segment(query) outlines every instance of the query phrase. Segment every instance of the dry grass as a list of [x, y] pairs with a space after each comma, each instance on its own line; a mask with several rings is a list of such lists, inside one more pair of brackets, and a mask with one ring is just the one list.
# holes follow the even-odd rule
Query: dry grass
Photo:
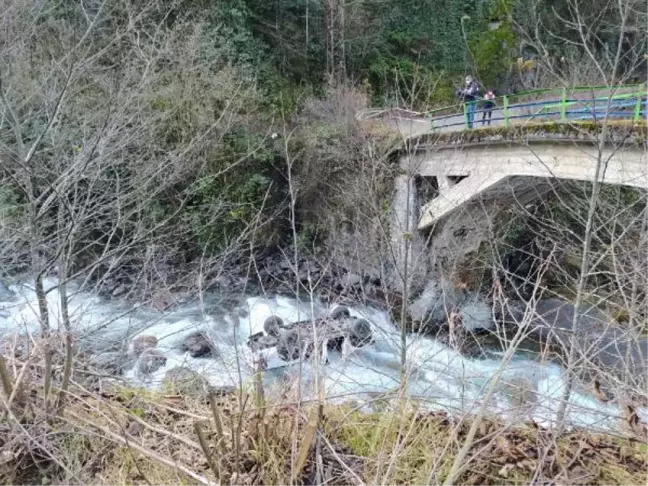
[[[203, 398], [113, 386], [100, 388], [96, 383], [73, 381], [65, 410], [45, 412], [37, 354], [29, 362], [7, 359], [9, 373], [15, 393], [10, 404], [7, 395], [0, 392], [0, 484], [246, 484], [429, 484], [443, 482], [470, 426], [470, 420], [417, 410], [417, 403], [409, 401], [372, 413], [361, 412], [348, 405], [326, 405], [289, 403], [271, 404], [243, 392], [213, 399], [213, 404]], [[464, 484], [527, 484], [531, 482], [573, 484], [645, 484], [648, 467], [645, 439], [643, 442], [574, 430], [558, 439], [531, 424], [508, 425], [494, 420], [483, 421], [457, 482]]]
[[[535, 477], [537, 481], [567, 484], [644, 484], [648, 472], [647, 451], [645, 443], [581, 431], [574, 431], [556, 440], [548, 432], [525, 423], [513, 428], [489, 419], [482, 424], [458, 482], [460, 484], [528, 484]], [[387, 482], [397, 484], [422, 484], [443, 482], [456, 453], [470, 426], [470, 421], [453, 420], [444, 413], [410, 413], [395, 416], [382, 412], [375, 414], [355, 413], [339, 424], [336, 436], [341, 443], [349, 446], [354, 453], [363, 458], [365, 464], [364, 477], [370, 482], [382, 482], [387, 471], [383, 461], [392, 461], [393, 457], [384, 457], [384, 451], [391, 451], [397, 455]]]

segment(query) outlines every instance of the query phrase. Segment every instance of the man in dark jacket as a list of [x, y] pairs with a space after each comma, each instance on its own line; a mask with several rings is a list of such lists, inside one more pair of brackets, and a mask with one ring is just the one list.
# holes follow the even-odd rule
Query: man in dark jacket
[[463, 100], [466, 106], [466, 110], [467, 124], [469, 128], [473, 128], [474, 118], [475, 117], [476, 101], [479, 96], [479, 87], [476, 82], [470, 75], [465, 78], [465, 87], [459, 91], [459, 95]]

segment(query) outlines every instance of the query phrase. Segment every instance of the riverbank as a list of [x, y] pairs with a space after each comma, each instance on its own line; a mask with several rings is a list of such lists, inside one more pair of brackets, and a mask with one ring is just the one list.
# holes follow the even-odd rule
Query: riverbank
[[[168, 310], [178, 305], [197, 298], [199, 292], [215, 292], [232, 297], [245, 294], [270, 295], [292, 295], [311, 296], [324, 301], [337, 301], [342, 300], [369, 301], [384, 308], [389, 305], [384, 296], [385, 289], [379, 276], [362, 272], [355, 272], [335, 264], [323, 251], [318, 254], [292, 256], [292, 248], [275, 249], [267, 254], [231, 263], [227, 268], [207, 277], [186, 266], [167, 272], [168, 278], [145, 285], [137, 279], [138, 275], [125, 272], [113, 272], [110, 278], [97, 277], [86, 283], [86, 290], [95, 292], [103, 298], [138, 301], [160, 310]], [[401, 298], [394, 293], [394, 300]], [[198, 284], [198, 276], [203, 280]]]
[[[469, 419], [418, 410], [415, 400], [399, 400], [397, 406], [370, 413], [359, 411], [349, 403], [340, 405], [265, 401], [260, 393], [237, 393], [213, 399], [213, 405], [203, 398], [178, 394], [172, 386], [158, 392], [116, 387], [94, 392], [74, 382], [64, 410], [45, 421], [42, 387], [35, 375], [29, 373], [20, 378], [20, 389], [11, 407], [11, 414], [0, 423], [0, 481], [4, 484], [274, 484], [374, 484], [424, 484], [444, 482], [473, 422]], [[531, 482], [571, 484], [643, 484], [648, 464], [645, 443], [575, 429], [557, 438], [531, 423], [508, 424], [488, 419], [480, 423], [464, 464], [454, 482], [461, 484], [527, 484]]]

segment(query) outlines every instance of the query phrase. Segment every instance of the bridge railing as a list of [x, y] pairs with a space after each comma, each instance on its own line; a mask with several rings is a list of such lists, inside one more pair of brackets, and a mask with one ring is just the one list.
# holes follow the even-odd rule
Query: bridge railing
[[[611, 88], [606, 86], [584, 87], [576, 87], [568, 89], [544, 89], [497, 97], [493, 100], [494, 104], [491, 123], [507, 125], [538, 122], [599, 121], [606, 119], [624, 119], [636, 121], [646, 117], [647, 109], [647, 86], [643, 84], [622, 86]], [[491, 110], [484, 108], [484, 100], [458, 104], [417, 114], [429, 118], [433, 129], [470, 128], [469, 117], [469, 106], [474, 104], [474, 125], [478, 125], [484, 113]]]

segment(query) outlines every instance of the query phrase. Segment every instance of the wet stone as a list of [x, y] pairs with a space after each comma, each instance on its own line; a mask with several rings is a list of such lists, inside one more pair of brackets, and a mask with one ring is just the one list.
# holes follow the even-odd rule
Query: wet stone
[[198, 331], [197, 332], [190, 334], [185, 340], [182, 345], [182, 350], [189, 353], [192, 358], [213, 358], [218, 356], [218, 352], [214, 344], [204, 331]]
[[137, 362], [137, 371], [140, 376], [146, 377], [158, 370], [166, 365], [167, 358], [159, 350], [150, 348], [143, 351]]
[[148, 349], [156, 348], [157, 344], [157, 338], [152, 335], [140, 335], [132, 340], [132, 351], [135, 356], [138, 357], [142, 354], [142, 352]]

